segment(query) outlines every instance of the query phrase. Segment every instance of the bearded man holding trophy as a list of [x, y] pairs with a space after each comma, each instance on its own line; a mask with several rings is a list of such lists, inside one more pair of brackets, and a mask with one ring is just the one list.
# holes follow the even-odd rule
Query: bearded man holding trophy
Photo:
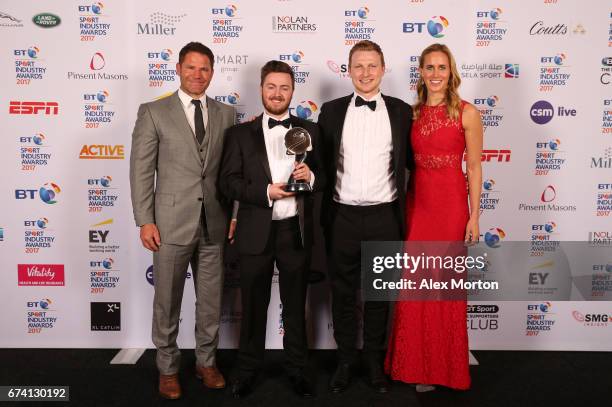
[[313, 192], [323, 188], [324, 176], [320, 169], [317, 149], [319, 133], [317, 125], [289, 114], [289, 107], [294, 89], [294, 73], [289, 65], [280, 61], [270, 61], [262, 67], [260, 87], [264, 112], [252, 121], [234, 126], [227, 130], [219, 176], [219, 189], [228, 199], [239, 201], [235, 239], [239, 255], [242, 316], [238, 361], [238, 374], [232, 385], [232, 394], [237, 399], [251, 393], [264, 356], [268, 306], [275, 263], [279, 271], [279, 284], [284, 332], [283, 343], [286, 360], [286, 368], [295, 392], [302, 397], [312, 397], [313, 383], [307, 368], [308, 349], [305, 322], [305, 307], [313, 234]]

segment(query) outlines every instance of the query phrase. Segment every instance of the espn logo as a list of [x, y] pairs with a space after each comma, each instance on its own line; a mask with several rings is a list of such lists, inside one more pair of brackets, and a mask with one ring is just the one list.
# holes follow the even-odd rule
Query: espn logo
[[9, 110], [9, 114], [22, 115], [35, 115], [41, 113], [45, 115], [58, 115], [59, 107], [58, 102], [46, 102], [30, 101], [26, 102], [16, 101], [10, 101]]

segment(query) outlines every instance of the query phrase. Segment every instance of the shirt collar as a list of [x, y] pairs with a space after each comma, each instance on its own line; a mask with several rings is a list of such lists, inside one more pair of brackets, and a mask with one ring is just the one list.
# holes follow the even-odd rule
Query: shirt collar
[[[188, 108], [192, 105], [191, 101], [195, 98], [193, 98], [181, 89], [179, 87], [178, 91], [178, 95], [180, 100], [184, 107], [184, 108]], [[205, 93], [198, 99], [201, 101], [203, 110], [204, 108], [205, 110], [207, 106], [206, 101], [206, 95]]]
[[290, 117], [289, 112], [287, 112], [279, 119], [272, 117], [265, 111], [263, 113], [262, 120], [262, 124], [264, 128], [264, 130], [269, 130], [268, 123], [268, 119], [270, 118], [281, 121], [286, 119]]

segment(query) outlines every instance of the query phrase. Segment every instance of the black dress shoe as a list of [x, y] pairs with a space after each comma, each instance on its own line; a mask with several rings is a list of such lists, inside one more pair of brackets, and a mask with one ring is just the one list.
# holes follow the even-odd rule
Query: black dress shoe
[[291, 376], [291, 381], [293, 385], [294, 390], [297, 395], [304, 398], [309, 398], [313, 397], [314, 393], [313, 385], [311, 380], [309, 380], [306, 376], [302, 375]]
[[345, 391], [348, 387], [350, 383], [351, 379], [351, 368], [349, 363], [340, 363], [336, 369], [331, 379], [330, 384], [330, 388], [333, 393], [339, 393]]
[[253, 377], [241, 377], [233, 381], [231, 388], [231, 392], [233, 397], [238, 399], [245, 397], [252, 392], [253, 381]]
[[369, 362], [367, 368], [368, 370], [369, 382], [371, 386], [376, 392], [381, 393], [387, 393], [389, 390], [389, 383], [384, 373], [381, 363], [375, 362]]

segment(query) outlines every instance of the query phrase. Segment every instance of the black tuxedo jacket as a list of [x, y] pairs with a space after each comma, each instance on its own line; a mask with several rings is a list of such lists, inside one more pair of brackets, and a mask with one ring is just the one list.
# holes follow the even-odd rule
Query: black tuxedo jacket
[[[272, 207], [268, 205], [267, 187], [272, 181], [262, 126], [262, 114], [252, 121], [236, 125], [228, 129], [226, 133], [218, 184], [220, 191], [230, 200], [240, 201], [237, 217], [237, 225], [235, 237], [239, 253], [253, 255], [260, 254], [265, 250], [269, 235], [272, 219]], [[325, 174], [320, 170], [319, 145], [319, 130], [316, 124], [291, 115], [290, 120], [293, 127], [302, 127], [311, 134], [312, 151], [307, 153], [306, 163], [315, 176], [313, 192], [320, 190], [325, 185]], [[303, 193], [296, 196], [298, 210], [301, 240], [303, 247], [309, 251], [313, 241], [313, 215], [314, 199], [312, 193]]]
[[[318, 121], [321, 132], [322, 158], [327, 181], [324, 193], [321, 214], [321, 223], [324, 229], [331, 224], [331, 209], [333, 196], [336, 183], [336, 175], [343, 128], [347, 111], [353, 94], [327, 102], [322, 105]], [[413, 155], [410, 143], [410, 134], [412, 123], [412, 109], [408, 104], [397, 98], [382, 95], [388, 112], [392, 132], [393, 154], [393, 167], [398, 195], [398, 218], [401, 223], [402, 237], [405, 233], [406, 168], [412, 169], [413, 165]]]

